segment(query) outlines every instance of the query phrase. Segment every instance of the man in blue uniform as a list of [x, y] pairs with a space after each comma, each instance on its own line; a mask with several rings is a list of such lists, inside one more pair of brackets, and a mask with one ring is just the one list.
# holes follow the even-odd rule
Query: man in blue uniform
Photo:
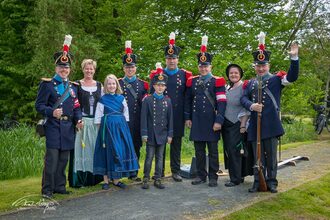
[[[223, 77], [216, 77], [211, 74], [212, 65], [211, 67], [212, 55], [206, 52], [206, 43], [203, 42], [200, 53], [197, 55], [198, 61], [199, 76], [189, 78], [187, 82], [187, 90], [185, 102], [185, 115], [186, 125], [191, 128], [190, 135], [190, 140], [194, 142], [197, 171], [197, 178], [191, 182], [194, 186], [205, 182], [208, 175], [210, 187], [216, 187], [218, 177], [217, 173], [219, 169], [218, 146], [218, 142], [220, 138], [220, 134], [221, 126], [224, 121], [224, 116], [226, 105], [226, 99], [225, 86], [226, 82]], [[206, 164], [206, 146], [207, 144], [209, 156], [209, 171], [207, 172], [205, 168]], [[203, 37], [204, 40], [208, 38]]]
[[[180, 47], [175, 45], [175, 35], [173, 32], [170, 34], [169, 45], [165, 46], [166, 67], [162, 73], [168, 76], [168, 80], [166, 86], [167, 87], [164, 93], [165, 96], [169, 96], [171, 100], [173, 108], [173, 126], [174, 136], [172, 142], [170, 146], [170, 165], [173, 179], [178, 182], [182, 182], [182, 178], [179, 174], [180, 170], [181, 156], [181, 152], [182, 138], [184, 135], [184, 98], [186, 90], [186, 82], [188, 78], [192, 76], [192, 73], [183, 69], [179, 69], [178, 66], [179, 59]], [[164, 176], [165, 158], [166, 147], [165, 146], [164, 151], [163, 173], [162, 176]], [[152, 71], [150, 75], [151, 80], [157, 71]], [[154, 91], [151, 86], [151, 95]]]
[[[243, 85], [243, 95], [241, 99], [241, 102], [244, 107], [252, 112], [248, 129], [248, 141], [252, 142], [255, 159], [257, 159], [257, 113], [261, 111], [261, 161], [268, 190], [273, 193], [277, 193], [277, 188], [278, 182], [276, 178], [277, 174], [277, 155], [278, 137], [282, 136], [284, 132], [280, 119], [279, 114], [281, 92], [283, 87], [297, 80], [299, 71], [298, 48], [298, 44], [292, 44], [290, 53], [291, 62], [288, 74], [284, 72], [280, 72], [273, 76], [269, 71], [270, 67], [269, 61], [271, 52], [265, 49], [264, 39], [265, 35], [262, 31], [259, 36], [259, 50], [254, 52], [253, 52], [255, 71], [258, 77], [261, 77], [262, 83], [262, 104], [257, 104], [258, 96], [258, 81], [255, 79], [250, 80]], [[257, 192], [259, 188], [259, 182], [258, 169], [254, 168], [254, 182], [253, 187], [249, 189], [249, 193]]]
[[[35, 106], [37, 111], [48, 119], [45, 125], [46, 147], [46, 152], [44, 160], [44, 168], [42, 180], [42, 195], [46, 198], [53, 198], [53, 193], [68, 194], [66, 187], [66, 178], [65, 171], [68, 160], [70, 150], [74, 149], [75, 133], [75, 127], [82, 128], [80, 105], [76, 96], [76, 86], [68, 80], [72, 56], [68, 51], [71, 42], [70, 38], [68, 43], [67, 35], [63, 50], [54, 54], [55, 64], [55, 76], [50, 79], [43, 78], [39, 88]], [[59, 107], [54, 108], [55, 103]], [[57, 104], [58, 100], [62, 101]]]
[[[126, 41], [125, 46], [125, 50], [126, 54], [122, 58], [123, 65], [123, 69], [125, 73], [125, 77], [120, 79], [119, 78], [119, 83], [123, 91], [123, 94], [127, 102], [128, 107], [129, 111], [129, 122], [128, 122], [133, 141], [135, 152], [139, 160], [140, 156], [140, 149], [142, 145], [140, 127], [142, 100], [148, 93], [149, 87], [148, 83], [140, 79], [136, 75], [136, 71], [137, 67], [136, 66], [137, 56], [132, 53], [131, 45], [131, 41]], [[136, 181], [141, 181], [141, 179], [136, 176], [133, 176], [129, 178]]]

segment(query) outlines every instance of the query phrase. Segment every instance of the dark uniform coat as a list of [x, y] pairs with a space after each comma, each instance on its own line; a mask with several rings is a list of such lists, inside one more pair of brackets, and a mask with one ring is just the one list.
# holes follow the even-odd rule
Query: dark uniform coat
[[164, 96], [162, 99], [158, 99], [152, 95], [145, 97], [142, 104], [141, 117], [141, 137], [147, 136], [148, 138], [147, 145], [163, 145], [167, 143], [167, 137], [173, 137], [173, 117], [172, 106], [170, 98]]
[[[147, 82], [137, 78], [135, 81], [129, 83], [124, 81], [126, 79], [122, 78], [124, 79], [119, 79], [119, 83], [123, 91], [123, 95], [126, 99], [129, 111], [129, 122], [128, 122], [131, 134], [134, 144], [134, 146], [138, 146], [141, 147], [142, 145], [140, 128], [141, 128], [140, 122], [141, 116], [142, 99], [148, 94], [149, 86]], [[135, 92], [137, 96], [136, 99], [133, 95], [128, 88], [128, 86], [131, 86]]]
[[[299, 60], [291, 60], [291, 64], [289, 69], [288, 74], [281, 71], [275, 75], [271, 75], [267, 77], [264, 77], [262, 84], [263, 84], [262, 95], [262, 103], [264, 106], [262, 111], [261, 120], [261, 140], [265, 139], [282, 136], [284, 132], [278, 113], [279, 113], [274, 104], [272, 100], [265, 90], [268, 88], [273, 95], [277, 105], [280, 109], [280, 98], [283, 87], [297, 80], [298, 76], [299, 68]], [[251, 79], [253, 80], [246, 81], [243, 86], [243, 95], [241, 98], [241, 103], [246, 109], [250, 110], [251, 104], [258, 102], [258, 83], [256, 79]], [[257, 137], [257, 112], [252, 111], [251, 115], [248, 130], [248, 141], [256, 141]]]
[[[192, 126], [190, 134], [190, 140], [195, 141], [208, 141], [212, 142], [220, 140], [220, 131], [214, 132], [213, 127], [214, 123], [223, 124], [224, 120], [224, 114], [226, 106], [226, 101], [225, 88], [226, 80], [222, 77], [213, 77], [209, 81], [202, 85], [201, 82], [202, 81], [200, 76], [196, 76], [188, 79], [187, 84], [187, 90], [185, 102], [185, 120], [192, 120]], [[207, 97], [205, 93], [205, 89], [206, 87], [211, 97], [214, 101], [215, 106], [213, 107], [211, 103]]]
[[62, 120], [53, 117], [53, 107], [56, 102], [61, 96], [58, 91], [58, 86], [61, 82], [57, 81], [57, 80], [53, 78], [51, 79], [44, 79], [41, 83], [39, 87], [38, 93], [35, 105], [37, 111], [43, 115], [43, 116], [48, 118], [48, 119], [45, 125], [46, 147], [49, 148], [64, 150], [70, 150], [74, 148], [75, 136], [75, 126], [79, 119], [81, 121], [81, 112], [79, 102], [76, 96], [77, 88], [75, 84], [69, 82], [70, 89], [66, 99], [60, 104], [58, 108], [63, 108]]
[[[164, 93], [164, 95], [169, 97], [171, 100], [173, 108], [173, 122], [174, 120], [173, 126], [174, 136], [177, 137], [183, 137], [184, 135], [184, 122], [185, 124], [184, 115], [184, 105], [187, 79], [191, 77], [192, 73], [183, 69], [179, 69], [178, 72], [172, 75], [167, 74], [165, 68], [162, 73], [168, 75], [168, 80], [166, 85], [167, 87]], [[156, 72], [157, 71], [152, 71], [150, 75], [150, 76], [151, 81], [153, 77]], [[150, 90], [151, 95], [154, 91], [153, 87], [151, 85]]]

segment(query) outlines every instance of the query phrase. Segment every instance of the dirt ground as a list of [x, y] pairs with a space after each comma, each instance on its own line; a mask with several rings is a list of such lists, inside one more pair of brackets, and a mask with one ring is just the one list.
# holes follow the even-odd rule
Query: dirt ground
[[[229, 176], [220, 176], [218, 183], [218, 187], [211, 188], [206, 184], [195, 186], [191, 185], [191, 180], [185, 179], [180, 183], [175, 182], [170, 178], [166, 178], [165, 182], [166, 188], [162, 191], [151, 186], [149, 190], [143, 190], [140, 185], [131, 185], [125, 190], [120, 190], [112, 188], [107, 192], [102, 191], [79, 198], [57, 202], [42, 204], [37, 208], [32, 208], [9, 213], [4, 215], [0, 215], [0, 219], [107, 219], [202, 219], [209, 218], [214, 211], [220, 212], [224, 216], [248, 206], [252, 204], [276, 195], [269, 193], [247, 193], [253, 182], [252, 177], [247, 177], [244, 183], [238, 186], [229, 188], [224, 186], [224, 183], [228, 181]], [[282, 159], [286, 159], [295, 156], [308, 156], [310, 161], [298, 161], [296, 166], [286, 166], [278, 169], [278, 175], [279, 185], [278, 187], [279, 193], [283, 192], [307, 182], [318, 178], [330, 172], [330, 140], [326, 138], [315, 144], [302, 145], [297, 148], [292, 149], [282, 152]]]

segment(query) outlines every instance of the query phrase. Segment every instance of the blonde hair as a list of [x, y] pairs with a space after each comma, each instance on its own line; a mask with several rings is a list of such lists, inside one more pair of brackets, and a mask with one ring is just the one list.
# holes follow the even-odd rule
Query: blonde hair
[[97, 63], [95, 63], [97, 62], [91, 59], [84, 59], [81, 64], [81, 66], [82, 70], [83, 70], [85, 66], [90, 64], [93, 65], [95, 71], [96, 69]]
[[109, 79], [111, 79], [115, 81], [117, 89], [116, 87], [115, 95], [116, 94], [121, 94], [123, 93], [118, 80], [116, 76], [114, 74], [110, 74], [106, 76], [104, 83], [104, 92], [105, 94], [109, 94], [110, 93], [107, 88], [107, 84]]

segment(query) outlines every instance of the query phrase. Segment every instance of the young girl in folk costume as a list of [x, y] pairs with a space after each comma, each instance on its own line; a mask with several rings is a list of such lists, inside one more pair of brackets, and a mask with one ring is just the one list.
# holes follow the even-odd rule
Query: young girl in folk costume
[[104, 175], [104, 183], [101, 188], [105, 190], [109, 189], [109, 179], [113, 179], [113, 184], [121, 188], [126, 188], [125, 184], [119, 181], [123, 177], [128, 177], [134, 175], [137, 171], [139, 167], [127, 121], [129, 121], [129, 116], [127, 104], [125, 98], [121, 95], [122, 91], [119, 85], [118, 80], [115, 75], [111, 74], [106, 77], [104, 84], [104, 93], [97, 105], [95, 115], [95, 119], [94, 123], [99, 125], [100, 129], [99, 130], [95, 148], [94, 161], [94, 174]]

